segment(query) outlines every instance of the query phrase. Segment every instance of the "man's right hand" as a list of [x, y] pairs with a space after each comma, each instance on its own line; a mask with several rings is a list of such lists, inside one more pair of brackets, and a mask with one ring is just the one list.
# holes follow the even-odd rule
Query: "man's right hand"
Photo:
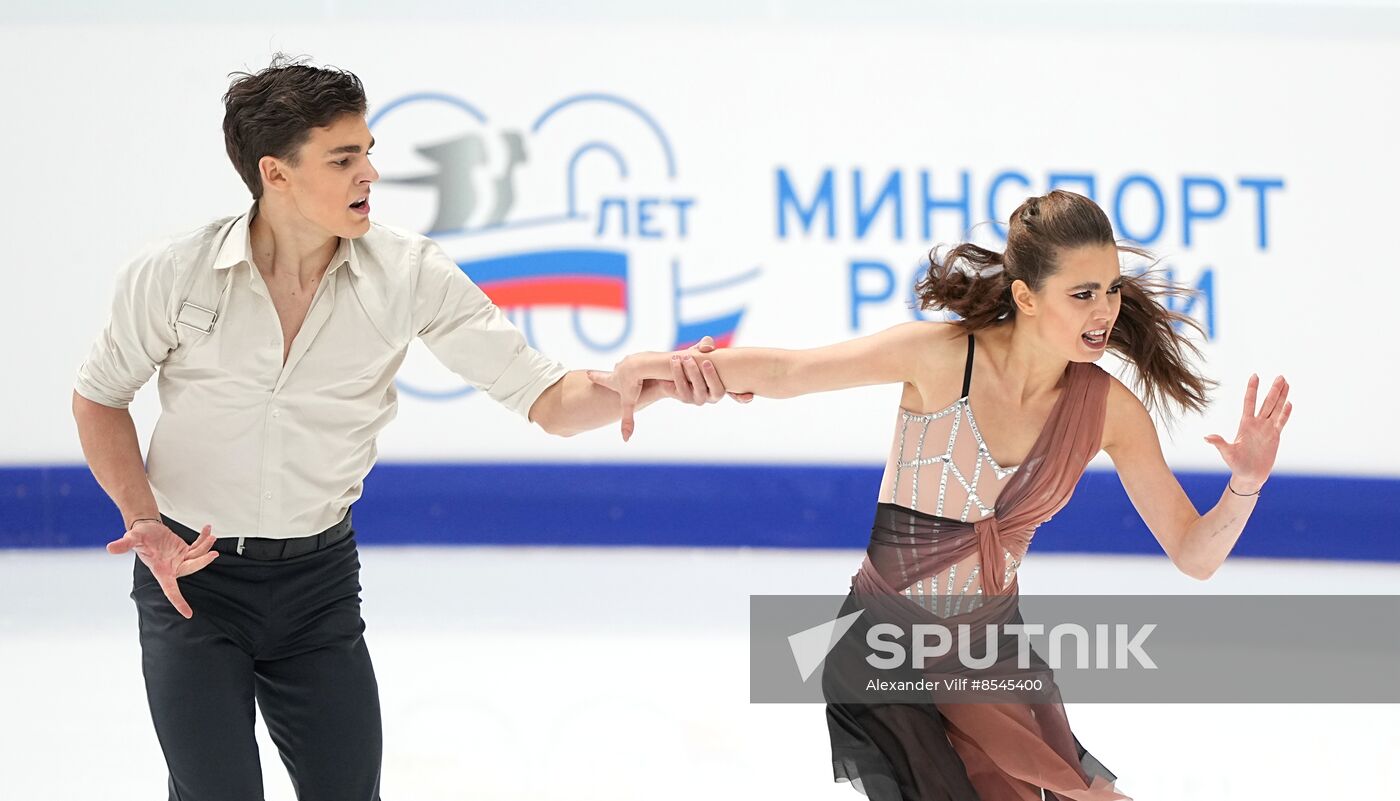
[[179, 613], [187, 619], [192, 617], [192, 610], [179, 591], [177, 579], [202, 569], [211, 563], [220, 554], [211, 550], [215, 540], [211, 525], [206, 525], [194, 543], [188, 544], [161, 522], [150, 519], [140, 519], [119, 539], [111, 542], [106, 546], [109, 553], [120, 554], [134, 551], [156, 579], [166, 596]]

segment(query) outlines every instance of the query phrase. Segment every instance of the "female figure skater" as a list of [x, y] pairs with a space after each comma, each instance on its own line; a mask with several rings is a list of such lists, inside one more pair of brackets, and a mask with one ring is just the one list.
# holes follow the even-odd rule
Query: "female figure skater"
[[[932, 263], [916, 290], [923, 309], [951, 309], [959, 321], [906, 323], [863, 338], [809, 350], [734, 348], [706, 354], [701, 364], [665, 353], [630, 355], [611, 372], [589, 376], [622, 395], [624, 440], [634, 431], [631, 403], [645, 380], [717, 371], [730, 392], [778, 398], [878, 383], [904, 383], [867, 557], [852, 582], [852, 599], [897, 599], [880, 610], [907, 623], [948, 620], [980, 606], [983, 622], [1019, 621], [1017, 572], [1035, 529], [1066, 504], [1087, 463], [1101, 449], [1108, 453], [1133, 504], [1176, 567], [1191, 577], [1207, 580], [1231, 552], [1274, 464], [1280, 433], [1291, 413], [1286, 380], [1278, 376], [1256, 412], [1257, 375], [1247, 384], [1242, 419], [1234, 441], [1208, 435], [1232, 474], [1215, 507], [1200, 516], [1165, 463], [1147, 405], [1095, 362], [1110, 348], [1130, 362], [1147, 404], [1201, 411], [1213, 382], [1197, 373], [1187, 356], [1201, 354], [1172, 324], [1199, 325], [1162, 305], [1163, 297], [1188, 293], [1154, 276], [1123, 275], [1118, 254], [1146, 252], [1116, 244], [1106, 214], [1088, 198], [1060, 190], [1025, 201], [1011, 216], [1005, 254], [964, 243]], [[1122, 799], [1109, 772], [1073, 738], [1055, 690], [1046, 703], [861, 704], [827, 700], [836, 780], [849, 780], [875, 801], [1028, 801], [1046, 799]]]

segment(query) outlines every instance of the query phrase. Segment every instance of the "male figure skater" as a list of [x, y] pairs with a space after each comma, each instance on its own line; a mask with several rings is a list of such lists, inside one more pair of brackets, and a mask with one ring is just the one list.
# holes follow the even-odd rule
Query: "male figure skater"
[[[495, 400], [551, 433], [566, 436], [618, 420], [619, 397], [537, 352], [433, 241], [369, 222], [371, 186], [379, 177], [368, 156], [374, 142], [366, 123], [366, 96], [356, 75], [279, 60], [262, 72], [241, 75], [224, 95], [226, 152], [255, 199], [251, 210], [149, 248], [120, 275], [110, 323], [80, 371], [72, 403], [84, 454], [96, 478], [122, 512], [126, 533], [107, 547], [115, 555], [135, 550], [133, 586], [149, 705], [168, 768], [171, 801], [250, 801], [264, 797], [253, 725], [255, 697], [301, 801], [372, 801], [380, 797], [381, 725], [376, 679], [362, 633], [357, 554], [349, 512], [376, 457], [375, 436], [397, 413], [393, 378], [412, 339], [418, 336], [442, 362]], [[725, 392], [711, 369], [707, 381], [694, 359], [680, 359], [672, 381], [649, 381], [642, 394], [648, 402], [669, 395], [697, 404], [718, 400]], [[144, 466], [128, 403], [158, 367], [162, 412]]]

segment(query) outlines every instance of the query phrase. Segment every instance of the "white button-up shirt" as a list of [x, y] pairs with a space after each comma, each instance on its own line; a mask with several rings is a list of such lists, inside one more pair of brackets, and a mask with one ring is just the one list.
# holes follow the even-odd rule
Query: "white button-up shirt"
[[161, 412], [147, 452], [148, 477], [161, 512], [193, 528], [214, 521], [217, 536], [297, 537], [320, 532], [341, 519], [361, 494], [363, 481], [376, 458], [376, 435], [397, 413], [394, 377], [412, 339], [419, 336], [438, 359], [472, 385], [523, 416], [540, 394], [564, 375], [567, 368], [535, 351], [505, 316], [436, 244], [425, 237], [376, 224], [358, 240], [342, 239], [283, 365], [282, 329], [266, 285], [253, 262], [249, 232], [253, 210], [150, 248], [120, 274], [111, 320], [80, 370], [75, 391], [95, 403], [123, 409], [157, 368]]

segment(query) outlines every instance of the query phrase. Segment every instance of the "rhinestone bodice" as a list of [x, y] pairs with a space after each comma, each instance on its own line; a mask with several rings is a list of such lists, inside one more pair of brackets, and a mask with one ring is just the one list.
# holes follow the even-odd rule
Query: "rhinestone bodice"
[[[964, 499], [958, 520], [968, 522], [971, 509], [975, 506], [980, 513], [979, 517], [993, 514], [994, 497], [984, 501], [981, 486], [984, 465], [991, 469], [991, 474], [998, 483], [1016, 471], [1016, 466], [1002, 467], [992, 457], [977, 424], [966, 395], [944, 409], [930, 414], [917, 414], [901, 407], [899, 411], [899, 440], [893, 461], [894, 473], [887, 500], [899, 504], [900, 483], [905, 470], [912, 470], [909, 482], [907, 507], [937, 515], [944, 516], [950, 476], [961, 486]], [[920, 509], [919, 496], [922, 468], [939, 465], [937, 502], [933, 510]], [[970, 475], [958, 466], [958, 436], [964, 429], [964, 421], [975, 442], [976, 448]], [[951, 419], [944, 449], [925, 456], [930, 424], [951, 415]], [[908, 450], [911, 427], [918, 428], [912, 454]]]
[[[880, 500], [960, 523], [973, 523], [994, 515], [996, 498], [1020, 466], [1002, 466], [992, 457], [969, 401], [974, 346], [970, 335], [963, 390], [959, 398], [941, 410], [923, 414], [899, 407], [894, 440], [880, 491]], [[963, 612], [963, 596], [982, 594], [981, 561], [975, 553], [930, 575], [914, 577], [902, 590], [906, 596], [915, 597], [933, 611], [947, 615]], [[1020, 563], [1022, 555], [1007, 551], [1002, 586], [1007, 586]]]

